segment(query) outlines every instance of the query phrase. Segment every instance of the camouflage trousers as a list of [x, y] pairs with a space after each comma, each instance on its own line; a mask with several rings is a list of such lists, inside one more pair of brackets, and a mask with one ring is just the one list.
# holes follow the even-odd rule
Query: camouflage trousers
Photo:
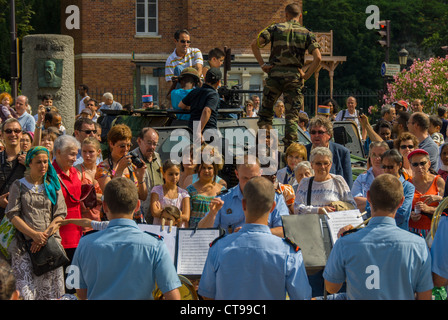
[[262, 104], [260, 109], [257, 114], [259, 117], [258, 126], [267, 125], [272, 125], [274, 114], [273, 108], [279, 97], [283, 94], [285, 109], [285, 134], [283, 138], [285, 149], [293, 142], [296, 142], [298, 138], [298, 128], [299, 112], [303, 109], [304, 101], [304, 97], [302, 91], [305, 82], [299, 77], [267, 77], [265, 87], [264, 85]]

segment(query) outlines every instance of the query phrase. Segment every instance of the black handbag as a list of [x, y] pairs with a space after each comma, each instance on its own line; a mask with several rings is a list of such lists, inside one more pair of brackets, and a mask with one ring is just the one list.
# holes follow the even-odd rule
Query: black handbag
[[[30, 257], [34, 274], [38, 276], [42, 275], [48, 272], [56, 269], [69, 263], [70, 261], [61, 243], [55, 238], [54, 234], [47, 238], [47, 242], [45, 246], [41, 247], [39, 251], [32, 253], [31, 251], [31, 247], [33, 240], [26, 240], [24, 235], [20, 232], [15, 232], [21, 238]], [[52, 203], [51, 210], [51, 221], [53, 220], [54, 212], [54, 206]]]
[[32, 253], [30, 249], [31, 247], [32, 240], [25, 241], [26, 249], [29, 254], [31, 261], [33, 269], [34, 274], [38, 276], [42, 275], [48, 272], [56, 269], [69, 263], [69, 259], [64, 249], [58, 240], [52, 234], [47, 240], [46, 245], [42, 247], [38, 252]]

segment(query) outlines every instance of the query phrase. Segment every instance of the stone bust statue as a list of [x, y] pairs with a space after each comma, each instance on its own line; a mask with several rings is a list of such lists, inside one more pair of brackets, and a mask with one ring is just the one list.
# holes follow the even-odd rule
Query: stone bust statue
[[43, 64], [43, 68], [38, 68], [38, 83], [39, 87], [53, 88], [57, 88], [61, 87], [62, 79], [61, 75], [57, 75], [57, 66], [55, 61], [51, 60], [46, 60]]

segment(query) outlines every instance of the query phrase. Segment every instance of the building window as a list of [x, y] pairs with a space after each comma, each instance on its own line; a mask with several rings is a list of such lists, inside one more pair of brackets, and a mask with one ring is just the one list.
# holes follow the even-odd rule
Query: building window
[[158, 97], [158, 85], [159, 79], [151, 74], [142, 74], [141, 77], [141, 94], [144, 95], [152, 95], [153, 97], [154, 104], [157, 105], [159, 104]]
[[257, 90], [261, 91], [262, 89], [262, 79], [261, 75], [257, 74], [252, 74], [250, 79], [249, 90]]
[[136, 0], [136, 30], [137, 34], [158, 35], [158, 0]]

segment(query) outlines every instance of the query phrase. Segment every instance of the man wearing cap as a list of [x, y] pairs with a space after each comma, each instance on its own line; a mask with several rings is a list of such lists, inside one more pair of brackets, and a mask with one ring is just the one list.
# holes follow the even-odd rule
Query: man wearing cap
[[84, 108], [79, 115], [80, 117], [84, 117], [87, 118], [92, 119], [93, 115], [92, 110], [89, 108]]
[[408, 110], [408, 106], [407, 102], [403, 100], [399, 100], [399, 101], [393, 103], [393, 105], [395, 108], [396, 114], [397, 114], [402, 111], [407, 112]]
[[[319, 66], [321, 60], [320, 45], [316, 40], [315, 35], [308, 30], [299, 23], [301, 16], [300, 7], [296, 4], [290, 4], [285, 7], [285, 22], [281, 23], [273, 24], [262, 31], [252, 43], [251, 46], [254, 56], [264, 72], [268, 73], [263, 92], [263, 98], [261, 107], [257, 114], [259, 117], [258, 126], [268, 125], [272, 125], [274, 115], [273, 106], [278, 99], [283, 93], [285, 106], [285, 129], [284, 144], [285, 150], [292, 142], [296, 142], [298, 138], [298, 115], [304, 104], [304, 97], [302, 91], [305, 81], [311, 77]], [[265, 63], [260, 51], [259, 50], [271, 42], [271, 53], [269, 59], [269, 63]], [[302, 69], [305, 64], [305, 55], [306, 51], [313, 56], [313, 60], [305, 73]]]
[[208, 70], [205, 78], [205, 82], [202, 86], [191, 91], [178, 105], [182, 110], [190, 110], [190, 115], [189, 126], [193, 131], [195, 125], [199, 124], [197, 130], [200, 131], [194, 133], [201, 137], [205, 129], [217, 129], [217, 120], [219, 101], [220, 103], [219, 95], [216, 89], [220, 86], [222, 75], [221, 71], [217, 68], [212, 68]]
[[145, 109], [152, 109], [154, 106], [153, 100], [153, 96], [151, 95], [143, 95], [142, 97], [142, 101], [143, 105], [142, 108]]

